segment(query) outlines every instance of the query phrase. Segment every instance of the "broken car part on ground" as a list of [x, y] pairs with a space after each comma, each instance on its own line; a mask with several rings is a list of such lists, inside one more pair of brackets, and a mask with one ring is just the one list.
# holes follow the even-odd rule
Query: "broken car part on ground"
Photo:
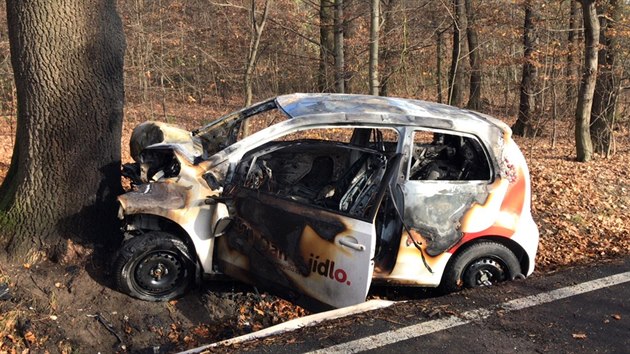
[[439, 104], [407, 99], [354, 95], [328, 94], [292, 94], [271, 99], [224, 116], [191, 133], [165, 123], [147, 122], [138, 126], [131, 135], [131, 153], [136, 163], [124, 166], [125, 175], [132, 179], [133, 190], [119, 197], [125, 240], [113, 264], [119, 289], [143, 300], [168, 300], [183, 294], [191, 283], [222, 273], [267, 289], [309, 308], [343, 307], [364, 301], [371, 283], [433, 287], [447, 291], [486, 285], [533, 273], [539, 233], [530, 213], [531, 188], [528, 169], [507, 125], [486, 115]]

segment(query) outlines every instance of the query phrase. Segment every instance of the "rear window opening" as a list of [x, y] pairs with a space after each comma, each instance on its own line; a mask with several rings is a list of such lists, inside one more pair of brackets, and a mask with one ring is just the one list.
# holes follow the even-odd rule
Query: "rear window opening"
[[472, 137], [458, 135], [439, 132], [423, 131], [415, 131], [408, 177], [409, 180], [428, 181], [432, 180], [447, 181], [487, 181], [491, 179], [491, 170], [487, 156], [478, 140]]

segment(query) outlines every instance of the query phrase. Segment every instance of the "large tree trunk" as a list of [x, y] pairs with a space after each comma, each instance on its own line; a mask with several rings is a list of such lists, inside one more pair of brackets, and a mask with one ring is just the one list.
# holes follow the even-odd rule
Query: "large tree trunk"
[[344, 29], [343, 0], [335, 0], [334, 29], [334, 39], [335, 45], [334, 50], [335, 72], [335, 88], [337, 93], [345, 93], [345, 68], [344, 35]]
[[523, 40], [524, 52], [524, 60], [520, 88], [519, 110], [517, 120], [512, 128], [514, 134], [520, 136], [529, 136], [533, 134], [533, 129], [531, 121], [531, 116], [535, 101], [537, 72], [533, 56], [536, 40], [534, 24], [534, 20], [536, 16], [531, 1], [525, 1], [525, 14]]
[[469, 51], [469, 60], [471, 69], [470, 78], [470, 93], [467, 108], [474, 110], [480, 110], [482, 106], [481, 98], [482, 80], [481, 53], [479, 44], [475, 18], [475, 11], [472, 4], [472, 0], [465, 0], [465, 5], [467, 21], [467, 36]]
[[334, 4], [333, 0], [321, 0], [319, 13], [320, 21], [320, 52], [318, 76], [318, 90], [321, 92], [330, 92], [333, 85], [334, 79], [331, 79], [331, 73], [335, 72], [331, 69], [334, 50], [334, 29], [333, 25], [334, 11]]
[[575, 118], [576, 122], [575, 129], [576, 151], [578, 161], [583, 162], [590, 161], [592, 156], [592, 143], [590, 135], [590, 118], [596, 81], [598, 65], [598, 57], [599, 35], [600, 28], [595, 4], [595, 0], [581, 0], [584, 25], [585, 51], [584, 56], [585, 60], [581, 83], [579, 90]]
[[116, 218], [117, 210], [115, 198], [122, 190], [120, 183], [120, 144], [124, 96], [123, 77], [123, 61], [125, 44], [121, 21], [116, 10], [116, 0], [70, 0], [63, 2], [40, 0], [27, 1], [7, 0], [6, 4], [12, 64], [16, 82], [18, 113], [16, 139], [10, 170], [0, 190], [0, 240], [9, 254], [26, 262], [36, 260], [47, 254], [53, 258], [62, 254], [67, 240], [94, 242], [117, 240], [119, 225]]
[[379, 95], [379, 87], [378, 64], [379, 60], [378, 56], [379, 52], [379, 34], [380, 0], [371, 0], [370, 40], [369, 57], [369, 89], [371, 95]]
[[459, 106], [463, 106], [463, 79], [464, 79], [462, 67], [463, 62], [461, 57], [462, 47], [464, 45], [463, 36], [466, 30], [466, 21], [464, 0], [453, 0], [453, 2], [455, 13], [453, 21], [453, 35], [452, 52], [451, 65], [449, 73], [449, 89], [448, 102], [450, 105]]
[[616, 42], [614, 34], [615, 28], [620, 18], [621, 8], [621, 4], [614, 0], [608, 0], [608, 6], [603, 6], [597, 11], [603, 15], [599, 17], [600, 25], [600, 43], [603, 44], [600, 48], [598, 55], [599, 69], [594, 94], [594, 98], [591, 116], [590, 132], [595, 152], [608, 156], [612, 153], [613, 141], [613, 128], [615, 121], [615, 117], [617, 98], [617, 89], [618, 85], [615, 84], [615, 74]]

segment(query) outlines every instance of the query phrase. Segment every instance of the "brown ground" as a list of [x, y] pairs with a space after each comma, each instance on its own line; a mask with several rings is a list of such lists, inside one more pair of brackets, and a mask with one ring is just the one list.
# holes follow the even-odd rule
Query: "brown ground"
[[[304, 314], [303, 310], [269, 295], [259, 295], [250, 287], [245, 287], [229, 282], [199, 290], [177, 301], [166, 303], [152, 303], [135, 300], [110, 289], [111, 281], [106, 271], [106, 263], [91, 255], [92, 251], [73, 246], [78, 255], [77, 266], [46, 263], [35, 265], [10, 263], [0, 258], [0, 353], [21, 351], [27, 348], [67, 353], [74, 352], [152, 351], [158, 345], [161, 351], [170, 352], [260, 329]], [[571, 264], [586, 263], [630, 253], [630, 181], [628, 169], [630, 165], [630, 130], [623, 126], [617, 133], [617, 154], [609, 159], [597, 158], [592, 163], [573, 162], [574, 151], [571, 133], [561, 133], [555, 148], [551, 148], [550, 137], [546, 134], [536, 139], [517, 139], [530, 164], [533, 184], [533, 213], [542, 233], [537, 272], [544, 272]], [[159, 119], [191, 128], [201, 125], [209, 118], [229, 111], [235, 106], [217, 105], [224, 108], [220, 113], [197, 105], [170, 106], [166, 115], [148, 113], [162, 110], [160, 105], [127, 107], [123, 141], [123, 161], [130, 161], [126, 146], [132, 128], [136, 123], [149, 119]], [[0, 117], [0, 183], [4, 178], [10, 162], [15, 124], [14, 118]], [[3, 288], [8, 284], [11, 300], [2, 300]], [[563, 127], [565, 132], [570, 132], [570, 128]]]

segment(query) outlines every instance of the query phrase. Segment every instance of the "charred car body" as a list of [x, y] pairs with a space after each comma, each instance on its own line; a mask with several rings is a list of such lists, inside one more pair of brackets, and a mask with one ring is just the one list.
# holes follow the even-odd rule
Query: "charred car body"
[[[120, 197], [120, 217], [124, 222], [125, 240], [113, 264], [120, 290], [145, 300], [168, 300], [184, 293], [189, 284], [206, 276], [225, 274], [279, 293], [292, 300], [311, 307], [343, 307], [364, 301], [371, 283], [433, 287], [451, 291], [466, 287], [483, 286], [533, 273], [539, 233], [530, 213], [530, 181], [525, 159], [511, 137], [511, 130], [498, 120], [482, 114], [443, 105], [414, 100], [356, 95], [316, 94], [297, 94], [280, 96], [227, 115], [192, 133], [157, 121], [144, 123], [134, 129], [130, 150], [136, 163], [124, 167], [135, 188]], [[243, 138], [245, 128], [251, 133]]]

